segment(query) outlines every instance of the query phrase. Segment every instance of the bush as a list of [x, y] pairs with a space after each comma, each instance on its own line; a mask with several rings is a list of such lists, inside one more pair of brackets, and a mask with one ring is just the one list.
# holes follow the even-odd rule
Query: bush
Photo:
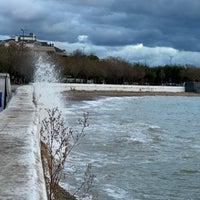
[[84, 135], [84, 130], [88, 125], [87, 121], [88, 119], [88, 113], [83, 115], [83, 119], [78, 122], [81, 126], [80, 131], [71, 128], [65, 127], [64, 120], [58, 108], [54, 108], [52, 109], [46, 109], [47, 113], [47, 117], [42, 121], [41, 130], [40, 129], [42, 143], [43, 147], [42, 150], [43, 150], [42, 154], [46, 154], [46, 158], [43, 162], [43, 166], [46, 166], [45, 174], [45, 179], [47, 188], [48, 198], [50, 200], [54, 199], [54, 190], [59, 184], [62, 176], [63, 170], [66, 160], [68, 156], [72, 150], [78, 143], [79, 139]]

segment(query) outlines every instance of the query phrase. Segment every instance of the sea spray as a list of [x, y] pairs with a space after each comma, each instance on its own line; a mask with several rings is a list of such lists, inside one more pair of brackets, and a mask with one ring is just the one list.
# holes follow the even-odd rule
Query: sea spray
[[[80, 128], [76, 127], [76, 129], [73, 129], [68, 126], [66, 127], [62, 122], [62, 118], [59, 122], [59, 115], [52, 115], [48, 116], [49, 113], [56, 113], [63, 110], [66, 110], [65, 104], [62, 100], [62, 96], [60, 88], [60, 77], [56, 66], [50, 59], [47, 54], [41, 54], [36, 56], [35, 63], [34, 83], [33, 83], [35, 91], [36, 102], [40, 112], [41, 132], [43, 137], [42, 141], [46, 142], [45, 139], [47, 135], [52, 133], [52, 131], [48, 132], [48, 131], [43, 133], [42, 131], [46, 127], [49, 131], [48, 126], [50, 122], [50, 127], [54, 127], [55, 132], [51, 136], [55, 136], [52, 141], [50, 138], [51, 143], [50, 147], [53, 152], [52, 155], [54, 155], [56, 159], [62, 161], [66, 158], [64, 154], [65, 152], [68, 157], [72, 149], [78, 145], [78, 141], [84, 134], [84, 129], [88, 126], [87, 121], [88, 115], [89, 114], [85, 113], [83, 119], [78, 120], [78, 126], [80, 125]], [[88, 184], [92, 184], [93, 180], [91, 178], [95, 176], [88, 170], [88, 174], [85, 174], [84, 180], [84, 184], [87, 184], [87, 188], [91, 186]], [[62, 134], [60, 138], [60, 143], [58, 139], [60, 135], [57, 134], [59, 133], [63, 134], [63, 131], [67, 131], [66, 134], [67, 138], [62, 138], [63, 136]], [[68, 150], [69, 151], [65, 151], [65, 146], [61, 148], [60, 154], [53, 154], [58, 151], [61, 145], [65, 145]], [[68, 120], [64, 119], [64, 123], [68, 125]], [[83, 198], [86, 200], [91, 200], [90, 195], [89, 198]], [[64, 157], [60, 159], [59, 155], [63, 156]], [[55, 123], [58, 119], [58, 124]], [[60, 125], [64, 126], [60, 128]], [[82, 199], [81, 197], [76, 199]], [[79, 191], [81, 188], [76, 190]], [[66, 144], [66, 140], [68, 143]], [[59, 171], [55, 172], [58, 173]], [[48, 188], [48, 181], [47, 186]]]
[[[54, 181], [58, 181], [58, 179], [53, 179], [52, 173], [54, 173], [54, 168], [57, 169], [59, 168], [57, 166], [61, 166], [57, 172], [56, 171], [57, 176], [56, 177], [62, 174], [62, 166], [59, 164], [63, 164], [65, 157], [64, 153], [66, 148], [63, 142], [61, 134], [65, 131], [65, 126], [62, 120], [63, 120], [60, 111], [62, 111], [64, 107], [64, 103], [63, 103], [61, 94], [59, 88], [59, 74], [56, 69], [56, 65], [52, 62], [47, 54], [44, 53], [35, 55], [35, 64], [34, 83], [33, 83], [35, 94], [35, 99], [39, 113], [39, 121], [40, 123], [38, 127], [40, 131], [42, 144], [45, 144], [46, 148], [51, 152], [51, 156], [47, 159], [44, 154], [42, 154], [44, 173], [47, 190], [48, 196], [51, 198], [54, 192], [52, 186]], [[57, 162], [52, 162], [53, 159], [60, 161], [57, 165]], [[51, 160], [48, 164], [45, 160], [49, 159]], [[44, 127], [50, 127], [50, 131]], [[58, 154], [54, 152], [60, 152], [60, 158]], [[52, 144], [49, 147], [48, 144]], [[51, 167], [48, 166], [51, 165]]]
[[61, 111], [64, 106], [64, 104], [62, 101], [62, 97], [60, 93], [58, 84], [60, 81], [58, 70], [56, 69], [56, 65], [51, 61], [49, 56], [45, 53], [41, 53], [43, 54], [36, 55], [35, 58], [35, 65], [34, 82], [33, 86], [34, 84], [36, 98], [40, 106], [47, 108], [51, 108], [58, 107]]

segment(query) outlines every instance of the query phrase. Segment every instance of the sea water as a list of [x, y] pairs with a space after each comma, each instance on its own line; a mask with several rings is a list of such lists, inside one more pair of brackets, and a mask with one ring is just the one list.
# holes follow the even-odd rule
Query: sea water
[[200, 125], [199, 121], [200, 117], [200, 97], [162, 96], [126, 97], [100, 97], [88, 100], [74, 101], [70, 102], [66, 93], [65, 104], [63, 104], [63, 97], [59, 91], [59, 85], [54, 84], [60, 80], [54, 64], [49, 61], [47, 55], [38, 55], [36, 58], [36, 65], [34, 81], [34, 86], [37, 100], [46, 108], [59, 107], [66, 118], [66, 124], [76, 127], [76, 120], [82, 116], [84, 112], [89, 112], [89, 126], [85, 131], [85, 137], [81, 138], [78, 146], [67, 159], [65, 170], [67, 176], [63, 178], [62, 183], [65, 188], [73, 192], [79, 187], [87, 164], [92, 164], [93, 168], [93, 172], [96, 176], [94, 184], [99, 200], [109, 200], [162, 199], [179, 200], [188, 199], [195, 200], [200, 199]]
[[[81, 117], [84, 112], [89, 112], [89, 126], [85, 131], [85, 137], [81, 138], [78, 147], [74, 149], [67, 161], [65, 171], [69, 175], [62, 180], [62, 184], [68, 189], [72, 191], [80, 185], [85, 168], [88, 163], [92, 164], [93, 168], [93, 172], [96, 176], [94, 184], [99, 200], [123, 200], [148, 199], [159, 200], [163, 199], [178, 200], [188, 199], [195, 200], [200, 199], [200, 97], [166, 96], [123, 97], [102, 97], [103, 96], [94, 99], [69, 102], [66, 97], [66, 107], [63, 111], [68, 120], [71, 125], [76, 126], [75, 120]], [[70, 177], [69, 172], [72, 172]]]

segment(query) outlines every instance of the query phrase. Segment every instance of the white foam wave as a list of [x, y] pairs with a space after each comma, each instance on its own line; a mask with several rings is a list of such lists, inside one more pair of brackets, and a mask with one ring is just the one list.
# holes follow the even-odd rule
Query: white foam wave
[[129, 196], [127, 191], [119, 187], [109, 184], [105, 184], [104, 189], [103, 189], [108, 195], [109, 196], [114, 198], [115, 199], [126, 199], [130, 198], [127, 196]]
[[125, 97], [121, 96], [123, 97], [100, 97], [100, 98], [95, 100], [83, 101], [83, 103], [84, 103], [82, 108], [90, 108], [101, 107], [101, 109], [106, 110], [114, 109], [113, 108], [114, 106], [115, 110], [120, 110], [121, 108], [120, 109], [121, 105], [121, 102], [126, 101], [130, 101], [141, 98], [142, 97]]
[[163, 131], [159, 126], [155, 125], [151, 125], [144, 123], [133, 123], [135, 124], [129, 123], [124, 124], [126, 125], [122, 124], [122, 126], [118, 126], [118, 130], [116, 134], [116, 136], [114, 140], [117, 143], [135, 143], [133, 144], [148, 143], [154, 141], [155, 139], [158, 140], [161, 136], [162, 138]]

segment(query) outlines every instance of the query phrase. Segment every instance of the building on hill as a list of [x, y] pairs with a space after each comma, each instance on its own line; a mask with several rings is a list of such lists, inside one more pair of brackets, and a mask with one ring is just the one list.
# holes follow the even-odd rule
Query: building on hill
[[32, 33], [28, 34], [30, 35], [24, 35], [14, 36], [9, 39], [4, 40], [0, 40], [0, 44], [6, 46], [10, 46], [11, 44], [15, 44], [19, 45], [23, 47], [27, 47], [33, 50], [33, 51], [40, 52], [56, 53], [61, 55], [63, 56], [67, 56], [67, 52], [64, 50], [58, 49], [60, 48], [53, 46], [55, 45], [51, 43], [49, 44], [46, 42], [37, 40], [35, 35]]

